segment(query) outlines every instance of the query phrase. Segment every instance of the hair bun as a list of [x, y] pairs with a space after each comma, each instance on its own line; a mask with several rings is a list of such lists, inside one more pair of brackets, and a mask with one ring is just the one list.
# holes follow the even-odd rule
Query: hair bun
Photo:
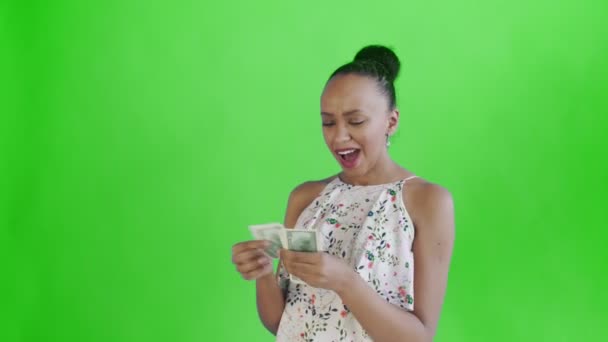
[[361, 49], [355, 56], [354, 61], [373, 61], [381, 65], [384, 69], [382, 73], [391, 83], [397, 78], [400, 68], [400, 62], [396, 54], [392, 50], [387, 47], [379, 45], [370, 45]]

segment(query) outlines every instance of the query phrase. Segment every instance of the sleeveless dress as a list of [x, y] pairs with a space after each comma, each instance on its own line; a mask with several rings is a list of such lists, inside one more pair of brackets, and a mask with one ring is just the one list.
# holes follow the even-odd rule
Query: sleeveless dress
[[[328, 184], [324, 189], [300, 215], [296, 223], [296, 228], [318, 231], [321, 250], [342, 259], [356, 271], [382, 298], [403, 309], [412, 311], [414, 307], [413, 279], [414, 273], [414, 264], [412, 248], [414, 236], [414, 226], [403, 201], [402, 193], [406, 182], [415, 176], [392, 183], [367, 186], [358, 186], [345, 183], [337, 177]], [[276, 341], [307, 341], [371, 341], [370, 337], [343, 303], [340, 297], [333, 291], [290, 282], [288, 274], [280, 264], [277, 274], [279, 284], [286, 292], [286, 303], [277, 333]]]

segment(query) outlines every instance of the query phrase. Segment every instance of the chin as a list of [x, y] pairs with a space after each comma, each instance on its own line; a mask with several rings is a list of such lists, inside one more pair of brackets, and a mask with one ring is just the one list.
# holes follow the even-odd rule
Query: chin
[[354, 168], [346, 168], [341, 166], [342, 172], [350, 176], [362, 176], [366, 174], [368, 170], [362, 165], [358, 165]]

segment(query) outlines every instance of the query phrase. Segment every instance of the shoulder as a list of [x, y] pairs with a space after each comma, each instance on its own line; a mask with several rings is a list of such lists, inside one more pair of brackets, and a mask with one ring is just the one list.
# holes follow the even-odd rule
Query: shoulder
[[417, 226], [417, 232], [422, 229], [429, 230], [434, 230], [438, 229], [442, 230], [446, 233], [453, 229], [454, 205], [453, 197], [450, 191], [441, 185], [430, 182], [423, 179], [416, 179], [406, 183], [406, 191], [403, 192], [404, 200], [407, 205], [412, 217], [415, 226]]
[[291, 201], [305, 201], [310, 198], [311, 201], [323, 191], [323, 189], [337, 176], [333, 176], [325, 179], [319, 180], [307, 181], [300, 184], [295, 187], [291, 192], [289, 197]]
[[324, 189], [336, 176], [332, 176], [325, 179], [309, 181], [304, 182], [298, 185], [290, 192], [287, 206], [287, 210], [285, 220], [285, 227], [292, 227], [295, 225], [297, 218], [301, 213]]

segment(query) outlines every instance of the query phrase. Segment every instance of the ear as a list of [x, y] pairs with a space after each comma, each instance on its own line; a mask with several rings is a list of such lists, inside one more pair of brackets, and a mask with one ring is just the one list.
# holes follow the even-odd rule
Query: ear
[[387, 131], [388, 135], [391, 136], [395, 133], [398, 127], [399, 121], [400, 111], [396, 108], [389, 113]]

